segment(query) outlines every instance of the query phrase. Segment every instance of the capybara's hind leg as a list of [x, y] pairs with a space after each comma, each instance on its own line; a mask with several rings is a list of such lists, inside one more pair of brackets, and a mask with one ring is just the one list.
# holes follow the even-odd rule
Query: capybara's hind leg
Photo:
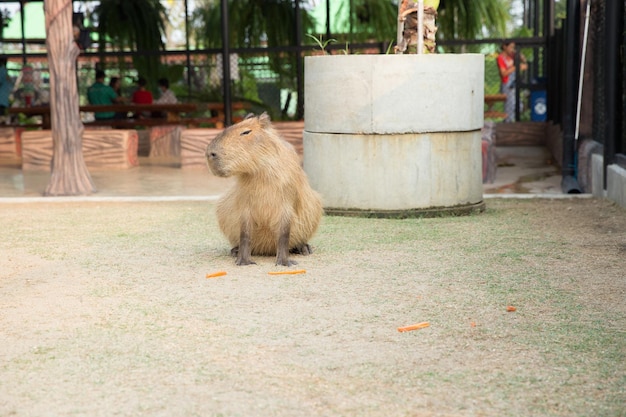
[[314, 252], [312, 248], [308, 243], [304, 243], [304, 244], [297, 246], [294, 247], [290, 249], [290, 253], [295, 254], [299, 254], [305, 256], [310, 255]]
[[230, 253], [232, 257], [236, 257], [238, 256], [239, 248], [240, 247], [236, 246], [231, 249]]

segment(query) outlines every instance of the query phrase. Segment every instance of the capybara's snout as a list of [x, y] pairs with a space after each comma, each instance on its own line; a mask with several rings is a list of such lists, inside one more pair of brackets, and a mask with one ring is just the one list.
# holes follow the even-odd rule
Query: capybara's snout
[[209, 144], [206, 150], [205, 155], [208, 166], [210, 170], [214, 175], [224, 177], [228, 175], [224, 170], [223, 166], [222, 161], [216, 149]]

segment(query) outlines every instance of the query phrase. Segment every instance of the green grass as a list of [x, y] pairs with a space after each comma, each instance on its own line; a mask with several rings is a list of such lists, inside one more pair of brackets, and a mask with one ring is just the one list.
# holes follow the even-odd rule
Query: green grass
[[[295, 257], [308, 273], [297, 276], [270, 276], [266, 273], [277, 268], [272, 257], [256, 257], [257, 265], [237, 268], [218, 229], [210, 203], [154, 203], [17, 205], [0, 213], [4, 233], [0, 248], [5, 256], [0, 284], [0, 331], [6, 336], [0, 354], [0, 414], [37, 415], [40, 407], [63, 414], [118, 414], [252, 415], [262, 408], [264, 416], [333, 415], [366, 417], [396, 415], [456, 415], [625, 416], [626, 315], [620, 291], [624, 288], [626, 212], [608, 202], [589, 200], [553, 201], [493, 200], [484, 213], [470, 216], [404, 220], [324, 217], [312, 244], [316, 252], [310, 257]], [[429, 320], [430, 328], [399, 334], [396, 327]], [[229, 275], [207, 281], [204, 274], [225, 269]], [[518, 307], [515, 313], [506, 312], [507, 304]]]

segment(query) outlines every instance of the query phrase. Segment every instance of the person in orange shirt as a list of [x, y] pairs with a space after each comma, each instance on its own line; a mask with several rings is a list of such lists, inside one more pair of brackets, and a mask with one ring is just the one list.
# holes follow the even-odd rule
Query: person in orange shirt
[[[506, 122], [515, 122], [516, 93], [515, 89], [516, 77], [515, 58], [516, 50], [516, 46], [514, 42], [506, 42], [501, 45], [502, 52], [497, 56], [497, 64], [501, 79], [501, 87], [500, 92], [506, 95], [505, 106], [505, 111], [507, 114]], [[527, 68], [526, 59], [520, 55], [520, 70], [524, 72]]]

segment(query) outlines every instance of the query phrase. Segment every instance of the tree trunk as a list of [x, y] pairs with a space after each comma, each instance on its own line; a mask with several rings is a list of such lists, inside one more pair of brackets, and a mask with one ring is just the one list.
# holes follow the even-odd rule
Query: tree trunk
[[53, 143], [53, 156], [51, 164], [51, 179], [43, 195], [53, 196], [90, 194], [96, 190], [83, 158], [82, 145], [82, 135], [84, 127], [80, 119], [78, 90], [76, 80], [76, 60], [80, 51], [73, 38], [72, 23], [72, 0], [44, 0], [46, 24], [48, 57], [50, 73], [50, 90], [51, 124]]

